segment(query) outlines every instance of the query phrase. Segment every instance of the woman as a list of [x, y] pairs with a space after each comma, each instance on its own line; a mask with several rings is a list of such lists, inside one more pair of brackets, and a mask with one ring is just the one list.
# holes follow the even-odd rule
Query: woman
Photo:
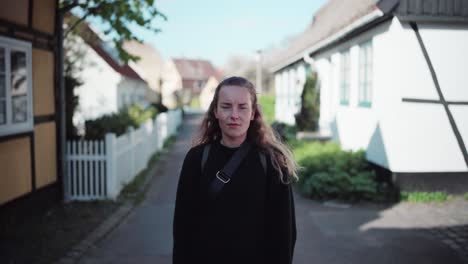
[[[216, 89], [214, 97], [201, 125], [199, 139], [186, 155], [180, 175], [175, 208], [173, 228], [174, 243], [173, 252], [173, 263], [215, 263], [219, 264], [234, 263], [276, 263], [281, 264], [291, 263], [296, 239], [296, 229], [294, 203], [290, 182], [297, 178], [296, 174], [297, 166], [289, 149], [277, 139], [272, 130], [264, 121], [258, 105], [255, 89], [252, 83], [242, 77], [231, 77], [221, 82]], [[224, 170], [226, 164], [237, 150], [244, 148], [243, 144], [251, 146], [229, 179], [216, 177], [219, 170]], [[213, 195], [213, 183], [220, 184], [221, 188]]]

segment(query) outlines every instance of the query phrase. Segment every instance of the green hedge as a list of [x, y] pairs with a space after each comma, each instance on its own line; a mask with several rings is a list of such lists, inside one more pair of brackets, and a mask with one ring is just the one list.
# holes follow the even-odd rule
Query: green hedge
[[88, 140], [98, 140], [103, 139], [106, 133], [114, 133], [119, 136], [127, 132], [129, 127], [139, 128], [140, 124], [141, 124], [147, 120], [156, 116], [158, 112], [156, 108], [152, 106], [145, 109], [136, 105], [123, 109], [117, 113], [109, 114], [93, 120], [88, 120], [85, 122], [86, 132], [85, 138]]
[[303, 168], [300, 174], [300, 178], [298, 184], [298, 190], [305, 195], [313, 199], [326, 200], [333, 199], [349, 201], [370, 200], [377, 200], [377, 185], [375, 173], [370, 168], [363, 151], [345, 151], [341, 150], [338, 144], [329, 142], [325, 143], [297, 141], [289, 141], [294, 152], [295, 158]]
[[273, 123], [275, 119], [275, 96], [273, 95], [261, 95], [263, 96], [259, 96], [258, 100], [261, 107], [262, 113], [264, 117], [266, 122], [269, 124]]
[[317, 85], [317, 75], [315, 72], [308, 76], [303, 89], [301, 97], [301, 107], [299, 112], [295, 115], [295, 119], [298, 129], [302, 131], [316, 131], [318, 128], [318, 123], [320, 111], [320, 94]]

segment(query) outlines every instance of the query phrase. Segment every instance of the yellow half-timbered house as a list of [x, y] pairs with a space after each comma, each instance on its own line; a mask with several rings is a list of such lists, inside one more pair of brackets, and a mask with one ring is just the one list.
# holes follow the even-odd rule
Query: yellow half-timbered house
[[60, 160], [61, 154], [60, 126], [63, 112], [59, 111], [60, 85], [59, 41], [56, 16], [58, 5], [58, 0], [5, 0], [1, 2], [0, 15], [0, 209], [15, 204], [42, 203], [46, 201], [59, 201], [62, 197], [62, 185]]

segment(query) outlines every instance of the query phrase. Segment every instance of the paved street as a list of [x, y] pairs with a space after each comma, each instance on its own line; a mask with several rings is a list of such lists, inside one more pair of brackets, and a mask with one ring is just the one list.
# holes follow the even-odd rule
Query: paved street
[[[462, 200], [447, 206], [403, 204], [388, 208], [374, 205], [361, 205], [348, 208], [338, 205], [327, 205], [304, 199], [295, 194], [298, 235], [294, 264], [324, 263], [328, 264], [337, 263], [381, 263], [412, 263], [445, 263], [458, 264], [464, 263], [460, 252], [468, 252], [468, 248], [464, 248], [468, 243], [468, 202]], [[191, 144], [191, 135], [201, 120], [190, 116], [184, 123], [180, 134], [169, 152], [163, 156], [146, 195], [146, 200], [136, 207], [124, 221], [96, 245], [79, 261], [83, 264], [96, 263], [171, 263], [172, 237], [172, 224], [175, 196], [179, 172], [184, 156]]]

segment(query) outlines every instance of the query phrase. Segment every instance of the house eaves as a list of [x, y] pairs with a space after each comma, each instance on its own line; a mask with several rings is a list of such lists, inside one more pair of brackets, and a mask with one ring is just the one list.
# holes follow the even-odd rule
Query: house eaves
[[302, 60], [304, 52], [319, 43], [324, 43], [328, 39], [338, 34], [341, 34], [365, 23], [369, 20], [382, 14], [384, 12], [379, 13], [379, 4], [383, 1], [387, 2], [392, 0], [329, 0], [326, 4], [321, 7], [315, 14], [311, 23], [302, 34], [297, 37], [290, 43], [289, 47], [281, 52], [277, 53], [276, 58], [272, 59], [277, 62], [269, 69], [274, 72]]
[[402, 21], [407, 22], [427, 22], [450, 23], [468, 23], [468, 0], [421, 0], [417, 1], [411, 0], [400, 0], [398, 6], [393, 13]]
[[330, 36], [314, 44], [310, 47], [304, 50], [297, 53], [292, 57], [285, 61], [275, 66], [270, 69], [271, 72], [276, 72], [303, 59], [305, 55], [315, 53], [320, 50], [336, 42], [345, 37], [351, 33], [364, 27], [374, 21], [376, 21], [380, 18], [386, 18], [381, 10], [377, 9], [368, 14], [356, 20], [341, 30]]
[[[368, 8], [373, 8], [373, 10], [355, 19], [336, 32], [331, 33], [321, 40], [315, 41], [310, 41], [308, 46], [294, 52], [294, 54], [285, 58], [269, 69], [273, 73], [303, 60], [304, 56], [308, 56], [316, 54], [363, 32], [395, 16], [401, 21], [421, 23], [427, 22], [446, 23], [468, 23], [468, 0], [380, 0], [373, 3], [366, 0], [355, 0], [359, 3]], [[306, 31], [302, 35], [310, 34], [314, 34], [314, 29]], [[332, 5], [336, 1], [330, 0], [327, 5]], [[313, 27], [322, 27], [321, 23], [316, 25], [312, 24]], [[326, 26], [330, 26], [329, 21], [325, 21]]]

